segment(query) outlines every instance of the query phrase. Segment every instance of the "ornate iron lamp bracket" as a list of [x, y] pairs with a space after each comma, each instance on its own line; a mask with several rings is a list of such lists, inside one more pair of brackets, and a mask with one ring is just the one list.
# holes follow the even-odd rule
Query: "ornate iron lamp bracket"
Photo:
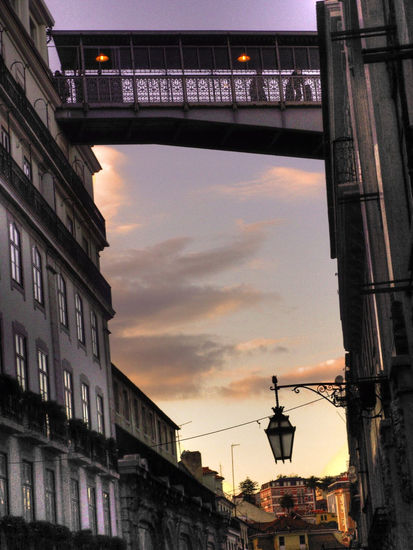
[[300, 383], [296, 384], [278, 385], [278, 381], [276, 376], [272, 376], [273, 387], [269, 388], [275, 392], [277, 408], [279, 407], [278, 390], [290, 388], [295, 393], [299, 394], [302, 388], [310, 391], [323, 398], [335, 407], [342, 407], [346, 406], [349, 393], [356, 395], [359, 393], [361, 383], [366, 382], [374, 384], [382, 384], [386, 378], [382, 377], [361, 378], [356, 382], [350, 382], [344, 381], [342, 377], [338, 376], [334, 382]]

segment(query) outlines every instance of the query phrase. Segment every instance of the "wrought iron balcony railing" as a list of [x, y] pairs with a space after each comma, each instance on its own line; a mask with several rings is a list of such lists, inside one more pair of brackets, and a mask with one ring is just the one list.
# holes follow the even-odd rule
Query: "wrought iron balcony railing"
[[81, 76], [68, 75], [55, 77], [56, 86], [64, 104], [69, 105], [91, 104], [142, 105], [202, 105], [225, 106], [233, 104], [246, 105], [260, 105], [285, 103], [321, 103], [321, 87], [319, 75], [289, 75], [278, 73], [261, 75], [253, 74], [244, 75], [234, 74], [176, 74], [170, 75], [148, 74], [89, 75]]
[[56, 241], [70, 257], [74, 265], [79, 268], [108, 305], [111, 305], [111, 290], [109, 285], [98, 269], [41, 194], [31, 182], [4, 147], [0, 143], [0, 174], [4, 176], [9, 184], [18, 194], [43, 225], [52, 233]]
[[2, 56], [0, 54], [0, 85], [7, 94], [4, 99], [13, 114], [26, 131], [30, 139], [34, 140], [35, 134], [43, 146], [47, 149], [48, 153], [58, 168], [58, 169], [75, 193], [103, 236], [105, 237], [105, 221], [102, 215], [96, 206], [92, 198], [84, 187], [83, 183], [72, 167], [53, 137], [27, 98], [23, 89], [15, 80], [5, 64]]

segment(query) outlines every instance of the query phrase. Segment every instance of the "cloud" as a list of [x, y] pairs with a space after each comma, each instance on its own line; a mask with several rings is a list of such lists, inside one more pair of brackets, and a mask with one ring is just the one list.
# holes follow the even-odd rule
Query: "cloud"
[[274, 346], [280, 340], [269, 338], [256, 338], [251, 340], [239, 343], [236, 347], [238, 351], [243, 352], [251, 352], [256, 351], [265, 352], [269, 351], [274, 352], [285, 352], [289, 350], [286, 347], [278, 345]]
[[276, 223], [275, 219], [271, 222], [239, 225], [239, 234], [231, 241], [221, 246], [198, 252], [189, 252], [185, 250], [194, 241], [187, 237], [177, 237], [169, 239], [143, 249], [131, 249], [117, 253], [108, 254], [109, 260], [105, 264], [105, 273], [110, 278], [134, 279], [149, 284], [181, 283], [221, 273], [226, 270], [237, 267], [256, 255], [266, 237], [265, 228]]
[[111, 326], [112, 331], [124, 336], [151, 334], [158, 332], [175, 332], [187, 324], [221, 317], [243, 308], [253, 307], [262, 302], [264, 298], [268, 301], [279, 299], [276, 295], [262, 292], [250, 285], [242, 284], [220, 286], [211, 282], [202, 280], [239, 267], [250, 260], [258, 251], [266, 235], [263, 225], [240, 227], [238, 235], [230, 241], [219, 246], [196, 252], [187, 251], [188, 246], [193, 243], [192, 239], [185, 237], [172, 238], [142, 249], [133, 249], [107, 254], [102, 265], [112, 287], [113, 300], [117, 315]]
[[115, 337], [112, 341], [112, 355], [114, 360], [131, 379], [136, 384], [152, 397], [172, 400], [192, 398], [202, 394], [209, 378], [218, 370], [222, 369], [226, 358], [236, 353], [234, 346], [222, 344], [217, 338], [202, 334], [194, 335], [176, 334], [174, 335], [164, 335], [146, 336], [135, 338], [119, 338]]
[[[278, 376], [278, 385], [285, 385], [297, 383], [314, 382], [326, 382], [333, 381], [338, 374], [343, 374], [344, 366], [344, 358], [340, 357], [313, 365], [294, 368]], [[271, 377], [268, 375], [262, 375], [260, 371], [256, 371], [216, 389], [217, 393], [223, 398], [236, 399], [246, 399], [266, 393], [269, 389]]]
[[278, 384], [293, 384], [297, 382], [323, 382], [334, 381], [335, 377], [339, 374], [343, 375], [344, 367], [344, 357], [339, 357], [341, 358], [331, 359], [314, 365], [297, 367], [284, 373], [278, 377]]
[[132, 282], [128, 284], [112, 280], [112, 287], [114, 302], [118, 315], [112, 323], [111, 330], [121, 335], [129, 337], [135, 335], [168, 331], [175, 331], [181, 327], [199, 321], [208, 320], [231, 313], [242, 308], [255, 306], [262, 301], [264, 294], [250, 286], [242, 285], [221, 288], [209, 285], [202, 286], [190, 285], [173, 285], [165, 283], [164, 285], [143, 285]]
[[109, 230], [116, 233], [125, 234], [140, 226], [140, 224], [134, 223], [125, 223], [124, 218], [120, 224], [117, 219], [121, 211], [123, 206], [127, 205], [129, 201], [127, 193], [127, 187], [121, 175], [122, 167], [127, 158], [126, 155], [113, 148], [106, 146], [95, 146], [93, 150], [97, 157], [102, 167], [102, 171], [98, 172], [94, 177], [94, 198], [106, 221]]
[[323, 173], [307, 171], [289, 167], [273, 167], [266, 170], [256, 179], [227, 186], [223, 185], [214, 187], [217, 192], [236, 197], [241, 200], [246, 200], [256, 198], [268, 198], [295, 199], [302, 197], [306, 197], [317, 196], [323, 188], [325, 183], [325, 177]]

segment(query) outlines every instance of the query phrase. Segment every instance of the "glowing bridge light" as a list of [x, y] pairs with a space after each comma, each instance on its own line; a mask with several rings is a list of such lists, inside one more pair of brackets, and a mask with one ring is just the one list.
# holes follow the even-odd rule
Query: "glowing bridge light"
[[246, 53], [242, 53], [237, 59], [237, 61], [242, 62], [246, 62], [250, 61], [251, 58]]
[[96, 57], [96, 61], [99, 62], [107, 62], [109, 59], [108, 55], [101, 53]]

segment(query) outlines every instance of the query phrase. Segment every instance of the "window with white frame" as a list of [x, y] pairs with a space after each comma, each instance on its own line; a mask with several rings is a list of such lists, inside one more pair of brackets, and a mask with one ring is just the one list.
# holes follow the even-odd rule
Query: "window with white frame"
[[89, 391], [89, 387], [87, 384], [83, 383], [81, 385], [81, 392], [82, 414], [82, 418], [85, 423], [89, 428], [90, 426], [90, 406]]
[[96, 399], [97, 415], [97, 431], [101, 434], [105, 435], [105, 431], [104, 410], [104, 403], [103, 398], [101, 395], [97, 395]]
[[61, 274], [57, 274], [57, 292], [58, 304], [59, 318], [60, 324], [64, 326], [64, 327], [68, 327], [67, 300], [66, 284]]
[[11, 274], [12, 279], [19, 285], [23, 287], [22, 255], [21, 252], [21, 237], [20, 232], [14, 222], [10, 222], [9, 228], [10, 248]]
[[2, 126], [1, 127], [1, 143], [4, 148], [6, 151], [6, 152], [10, 154], [10, 135], [7, 129]]
[[43, 400], [45, 401], [49, 400], [49, 381], [48, 362], [48, 358], [46, 353], [38, 348], [37, 353], [37, 357], [39, 377], [39, 382], [40, 394]]
[[25, 391], [28, 389], [27, 384], [27, 358], [26, 337], [16, 332], [14, 337], [15, 343], [15, 352], [16, 372], [17, 380], [23, 391]]
[[26, 157], [24, 157], [23, 162], [23, 171], [27, 178], [31, 181], [32, 181], [32, 168], [31, 161]]
[[89, 522], [89, 527], [93, 534], [97, 534], [97, 521], [96, 498], [96, 491], [95, 487], [88, 486], [87, 491], [88, 502]]
[[65, 370], [63, 371], [64, 391], [65, 409], [67, 418], [69, 419], [73, 418], [74, 414], [73, 395], [73, 382], [72, 375], [69, 371]]
[[91, 334], [92, 352], [95, 358], [99, 359], [99, 345], [98, 328], [98, 324], [97, 317], [94, 311], [91, 311]]
[[7, 459], [7, 455], [4, 453], [0, 453], [0, 517], [8, 515], [8, 478]]
[[81, 529], [80, 504], [79, 483], [77, 479], [72, 478], [70, 481], [71, 508], [71, 525], [72, 531], [77, 531]]
[[34, 298], [39, 304], [43, 304], [44, 300], [43, 286], [42, 265], [42, 260], [39, 251], [36, 246], [32, 246], [32, 261], [33, 283], [33, 290]]
[[34, 521], [34, 506], [33, 483], [33, 467], [32, 463], [27, 461], [22, 461], [22, 476], [21, 480], [22, 484], [23, 510], [23, 518], [28, 522]]
[[55, 475], [54, 471], [50, 469], [45, 469], [45, 500], [46, 516], [46, 520], [52, 523], [56, 523], [56, 494]]
[[76, 321], [77, 337], [78, 341], [84, 344], [85, 342], [84, 321], [83, 310], [83, 303], [81, 298], [77, 292], [75, 295], [75, 313]]
[[111, 522], [110, 501], [110, 497], [109, 492], [104, 491], [102, 494], [103, 500], [103, 506], [104, 528], [104, 534], [108, 536], [112, 536]]

